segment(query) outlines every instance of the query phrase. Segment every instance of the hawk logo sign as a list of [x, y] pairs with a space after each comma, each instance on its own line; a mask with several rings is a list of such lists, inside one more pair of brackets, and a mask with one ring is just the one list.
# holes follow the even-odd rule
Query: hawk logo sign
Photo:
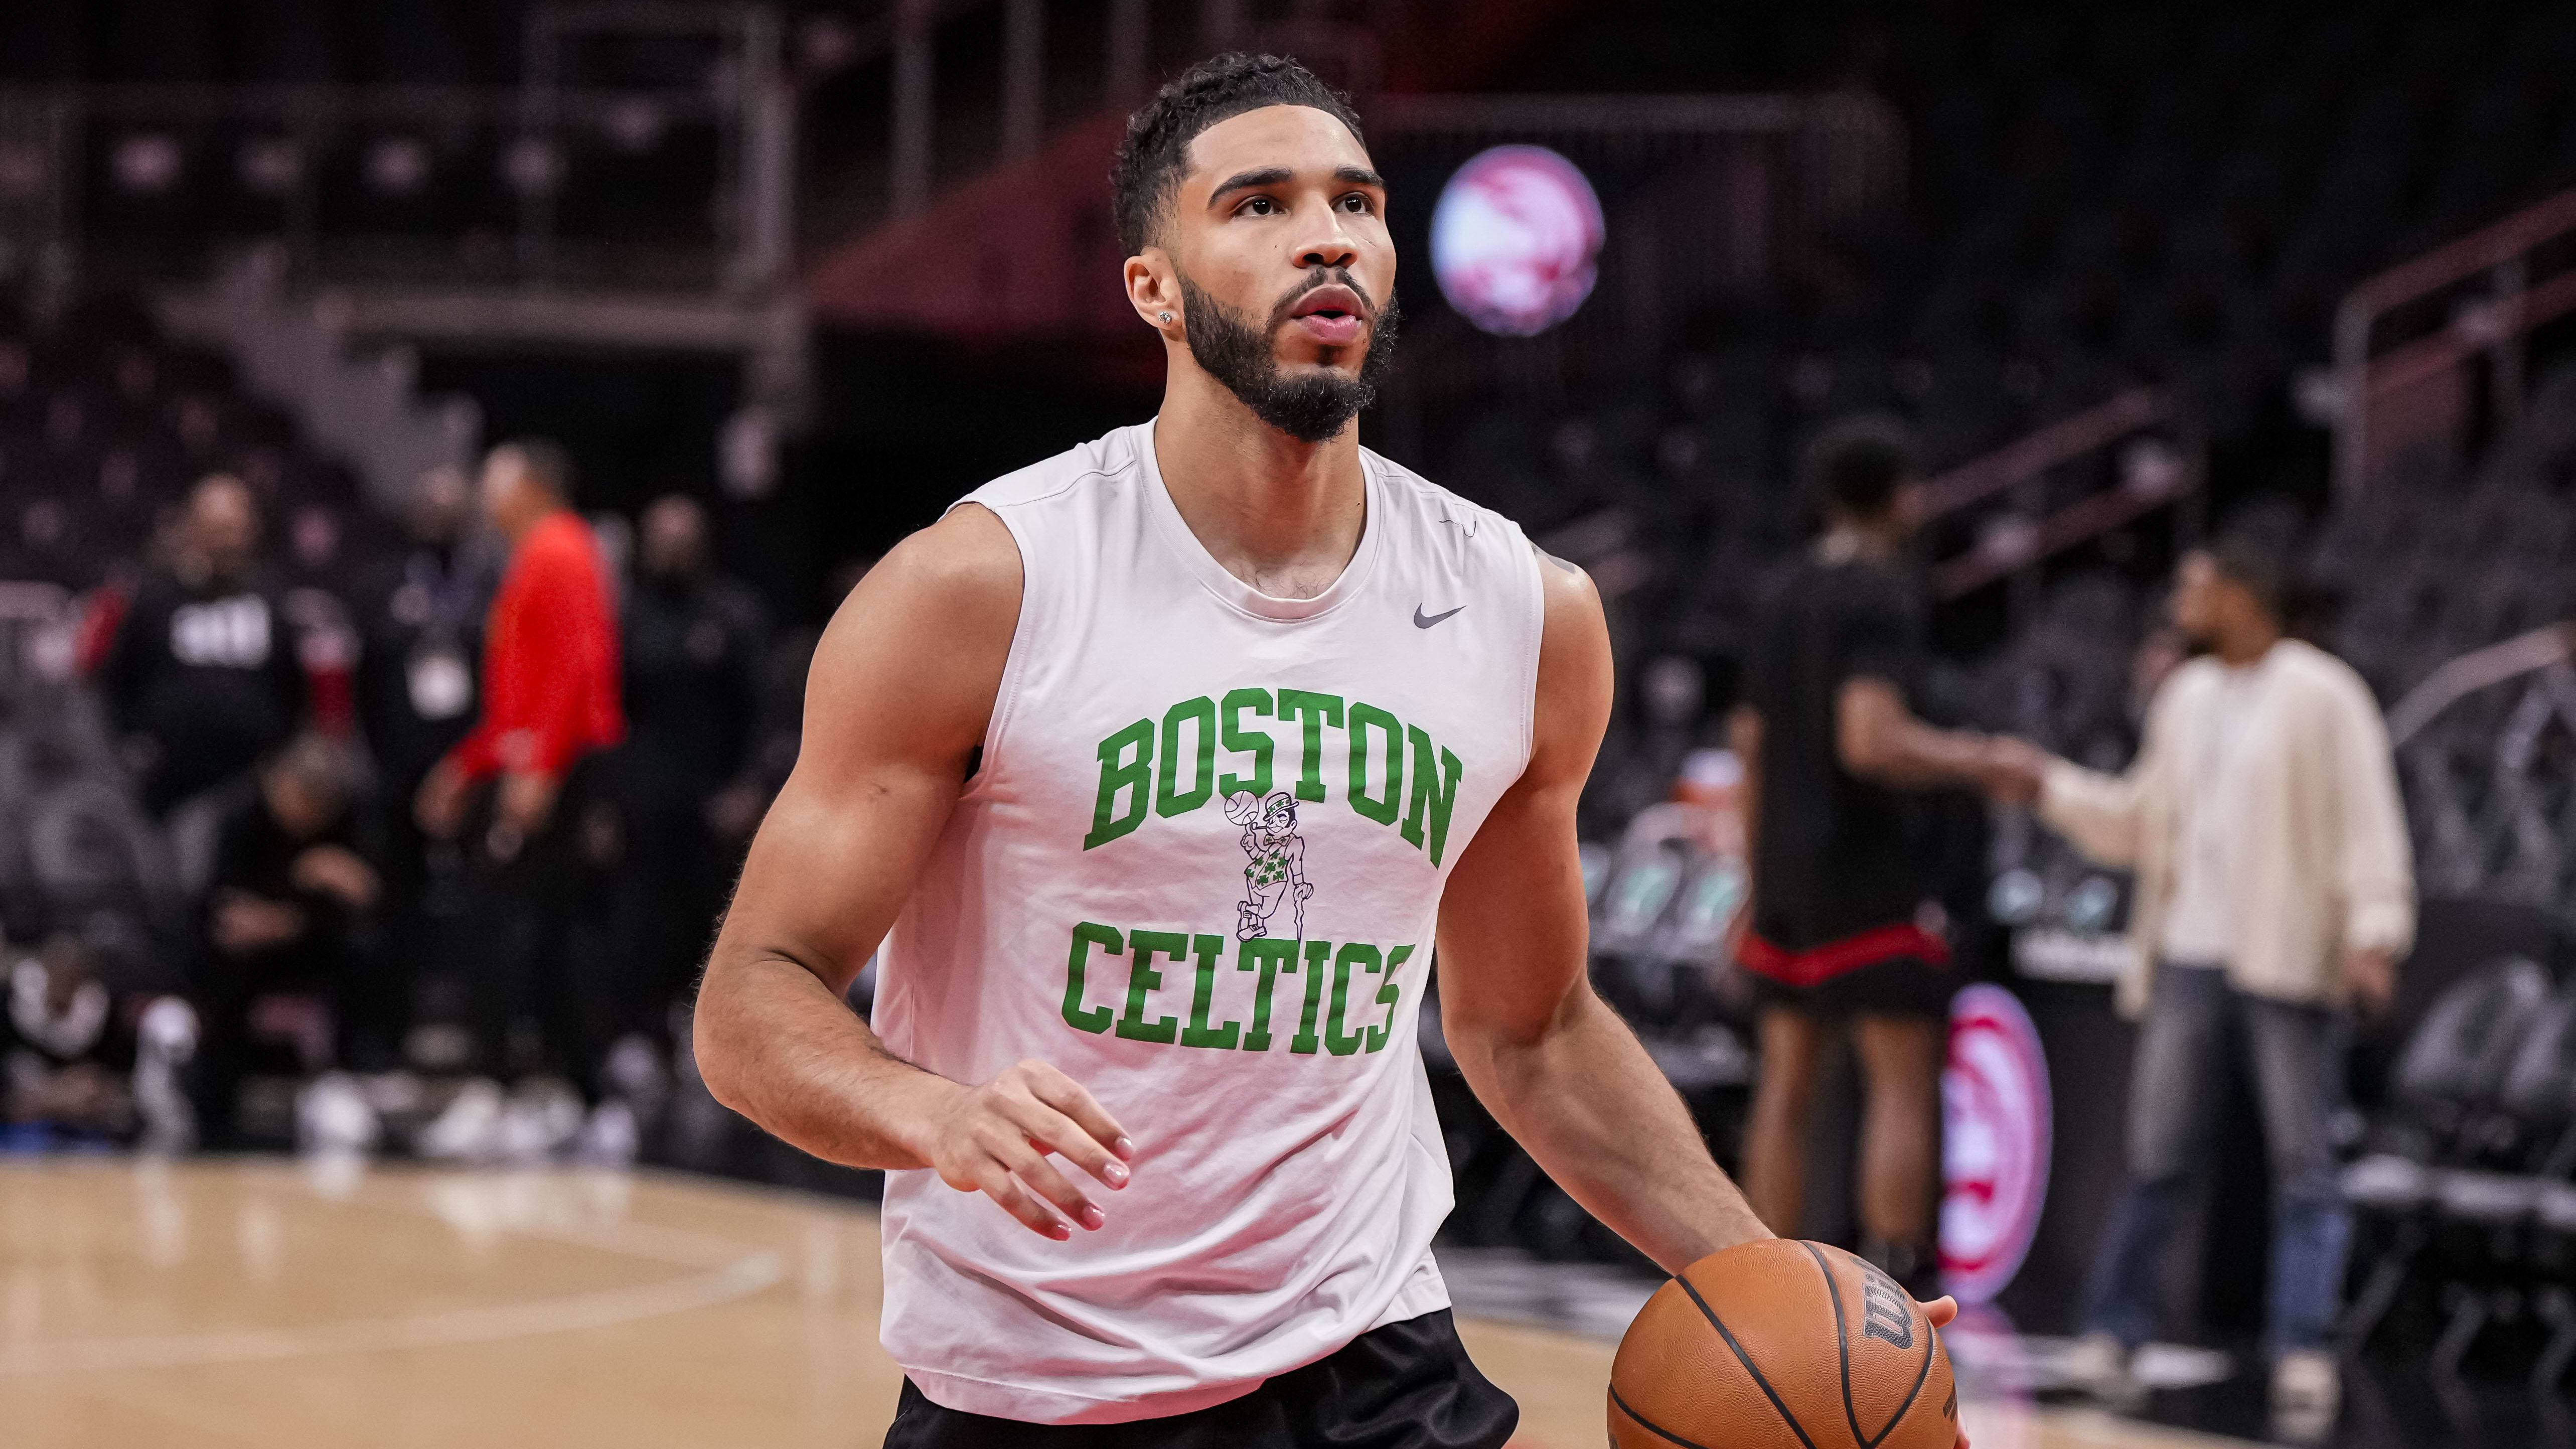
[[2053, 1128], [2047, 1065], [2036, 1029], [2020, 1001], [2000, 986], [1981, 982], [1965, 987], [1953, 998], [1949, 1060], [1943, 1078], [1945, 1191], [1938, 1236], [1944, 1287], [1964, 1303], [1983, 1303], [1997, 1296], [2021, 1268], [2039, 1224], [2048, 1186]]

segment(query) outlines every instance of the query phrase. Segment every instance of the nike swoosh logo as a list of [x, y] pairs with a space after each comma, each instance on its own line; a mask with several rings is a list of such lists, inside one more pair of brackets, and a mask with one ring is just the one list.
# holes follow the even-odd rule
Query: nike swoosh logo
[[1462, 611], [1465, 606], [1461, 605], [1439, 614], [1426, 616], [1418, 604], [1412, 618], [1416, 628], [1427, 629]]

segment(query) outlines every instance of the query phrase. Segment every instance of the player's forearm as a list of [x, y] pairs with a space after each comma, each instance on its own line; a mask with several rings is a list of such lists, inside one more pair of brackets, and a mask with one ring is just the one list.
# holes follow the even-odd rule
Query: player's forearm
[[1477, 1095], [1549, 1175], [1585, 1208], [1670, 1272], [1735, 1243], [1772, 1236], [1709, 1153], [1684, 1104], [1628, 1027], [1586, 987], [1576, 990], [1548, 1028], [1522, 1041], [1470, 1030], [1451, 1033], [1451, 1048]]
[[1973, 786], [1981, 782], [1989, 761], [1989, 738], [1981, 734], [1937, 729], [1909, 719], [1886, 726], [1862, 755], [1847, 762], [1852, 771], [1885, 786], [1902, 789], [1930, 789]]
[[893, 1056], [869, 1027], [807, 969], [776, 955], [752, 954], [729, 960], [721, 953], [709, 966], [694, 1018], [693, 1036], [699, 1071], [717, 1100], [783, 1140], [825, 1160], [855, 1167], [897, 1169], [926, 1167], [931, 1128], [964, 1088]]

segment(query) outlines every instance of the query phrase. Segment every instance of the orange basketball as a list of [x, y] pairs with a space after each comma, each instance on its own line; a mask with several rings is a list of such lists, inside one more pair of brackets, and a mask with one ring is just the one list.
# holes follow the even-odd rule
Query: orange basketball
[[1627, 1331], [1614, 1361], [1607, 1412], [1612, 1449], [1953, 1449], [1958, 1436], [1957, 1399], [1947, 1353], [1917, 1304], [1888, 1276], [1857, 1256], [1820, 1244], [1783, 1239], [1746, 1243], [1703, 1258], [1656, 1292]]

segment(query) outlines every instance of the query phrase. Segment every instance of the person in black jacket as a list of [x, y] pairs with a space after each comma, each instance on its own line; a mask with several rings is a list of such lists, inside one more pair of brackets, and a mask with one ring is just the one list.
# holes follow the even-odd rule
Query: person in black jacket
[[[405, 545], [380, 563], [357, 592], [354, 611], [362, 640], [355, 685], [358, 711], [385, 800], [413, 800], [429, 770], [461, 740], [476, 722], [484, 617], [498, 580], [498, 560], [472, 542], [473, 498], [471, 483], [459, 469], [438, 468], [421, 475], [407, 512]], [[387, 886], [394, 910], [406, 910], [424, 887], [427, 843], [408, 811], [391, 811], [387, 823]]]
[[355, 770], [344, 748], [322, 736], [299, 735], [260, 769], [257, 791], [226, 814], [219, 828], [212, 885], [204, 907], [204, 944], [194, 993], [203, 1031], [197, 1093], [200, 1122], [210, 1145], [223, 1145], [230, 1136], [239, 1083], [254, 1055], [252, 1008], [261, 997], [296, 996], [320, 1002], [331, 1012], [336, 1043], [328, 1053], [343, 1069], [382, 1070], [394, 1062], [384, 983], [375, 968], [379, 945], [373, 925], [383, 886], [357, 799]]
[[144, 803], [156, 815], [235, 778], [292, 734], [305, 706], [305, 684], [294, 633], [279, 594], [260, 567], [260, 519], [248, 486], [227, 474], [202, 479], [189, 495], [180, 541], [171, 568], [145, 579], [101, 667], [101, 689], [130, 761], [141, 775]]
[[643, 935], [634, 959], [644, 974], [629, 1027], [659, 1027], [661, 1009], [684, 989], [712, 935], [724, 885], [734, 875], [765, 800], [753, 769], [766, 630], [761, 608], [750, 589], [710, 568], [707, 517], [697, 502], [672, 494], [647, 507], [639, 529], [637, 574], [623, 611], [624, 692], [629, 734], [622, 764], [630, 803], [631, 853], [627, 882], [638, 896], [628, 921]]

